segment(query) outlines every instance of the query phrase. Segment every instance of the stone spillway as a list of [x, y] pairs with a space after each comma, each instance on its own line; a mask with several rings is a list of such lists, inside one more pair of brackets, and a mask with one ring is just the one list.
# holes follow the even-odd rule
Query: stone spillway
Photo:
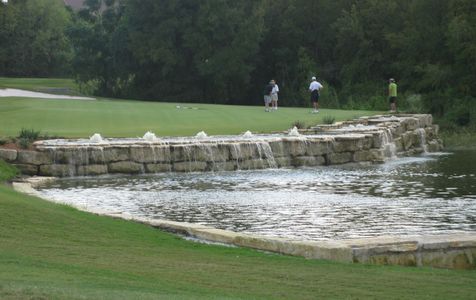
[[330, 165], [349, 163], [380, 163], [393, 157], [413, 155], [425, 152], [441, 151], [442, 144], [438, 136], [438, 127], [432, 123], [432, 116], [424, 114], [412, 115], [384, 116], [365, 117], [335, 124], [318, 126], [293, 135], [285, 133], [280, 134], [229, 136], [163, 138], [151, 141], [142, 138], [106, 139], [93, 142], [85, 139], [69, 140], [47, 140], [35, 142], [33, 151], [4, 149], [0, 149], [0, 157], [18, 167], [24, 174], [62, 177], [121, 173], [130, 174], [144, 173], [248, 170], [253, 169]]

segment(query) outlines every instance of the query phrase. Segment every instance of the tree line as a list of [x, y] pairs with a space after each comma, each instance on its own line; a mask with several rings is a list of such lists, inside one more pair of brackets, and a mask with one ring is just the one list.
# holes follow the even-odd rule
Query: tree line
[[83, 88], [99, 95], [161, 101], [205, 102], [231, 104], [261, 104], [263, 87], [272, 78], [280, 84], [280, 105], [297, 106], [309, 105], [307, 89], [310, 77], [314, 75], [326, 86], [321, 99], [325, 106], [339, 108], [387, 109], [386, 92], [388, 78], [395, 78], [399, 86], [401, 107], [411, 111], [423, 111], [446, 117], [461, 125], [473, 124], [475, 114], [472, 105], [476, 96], [476, 0], [254, 0], [85, 0], [85, 7], [78, 12], [65, 8], [61, 0], [10, 0], [8, 5], [0, 5], [0, 76], [73, 76]]

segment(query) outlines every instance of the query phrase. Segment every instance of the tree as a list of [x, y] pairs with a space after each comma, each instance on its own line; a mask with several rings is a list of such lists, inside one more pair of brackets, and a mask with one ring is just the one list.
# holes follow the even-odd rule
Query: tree
[[166, 97], [170, 100], [209, 101], [220, 103], [237, 103], [243, 100], [249, 87], [252, 72], [255, 68], [255, 58], [258, 51], [263, 29], [264, 5], [265, 1], [231, 1], [227, 0], [187, 1], [173, 1], [131, 0], [127, 2], [127, 26], [130, 39], [129, 49], [138, 63], [141, 72], [136, 72], [136, 91], [146, 98]]
[[63, 1], [57, 0], [19, 0], [11, 1], [6, 5], [0, 5], [0, 19], [3, 25], [0, 31], [1, 42], [0, 62], [2, 75], [11, 76], [44, 76], [63, 75], [69, 72], [69, 62], [71, 58], [71, 52], [70, 45], [65, 33], [65, 29], [70, 22], [70, 15], [64, 5]]
[[133, 78], [133, 72], [128, 69], [130, 62], [130, 54], [127, 49], [128, 41], [124, 26], [121, 22], [124, 10], [124, 6], [113, 0], [106, 1], [98, 0], [86, 0], [84, 8], [79, 11], [72, 26], [68, 29], [68, 34], [73, 43], [74, 52], [73, 67], [76, 79], [83, 85], [92, 84], [95, 89], [95, 93], [100, 95], [117, 97], [127, 95], [128, 89]]

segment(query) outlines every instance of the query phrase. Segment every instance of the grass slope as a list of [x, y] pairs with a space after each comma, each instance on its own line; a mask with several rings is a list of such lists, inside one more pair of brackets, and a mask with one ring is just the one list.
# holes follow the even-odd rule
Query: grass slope
[[84, 213], [69, 207], [50, 203], [14, 192], [6, 187], [0, 187], [0, 299], [43, 297], [49, 299], [88, 298], [113, 299], [155, 299], [161, 297], [179, 299], [309, 299], [324, 298], [347, 299], [351, 298], [368, 299], [399, 299], [403, 298], [424, 299], [471, 299], [476, 293], [476, 272], [344, 264], [268, 254], [246, 249], [206, 245], [189, 242], [147, 226]]
[[8, 164], [7, 163], [0, 159], [0, 184], [5, 181], [9, 180], [13, 178], [18, 174], [18, 170], [14, 167]]
[[[203, 130], [209, 134], [238, 134], [248, 130], [255, 132], [262, 132], [281, 131], [290, 128], [293, 122], [299, 120], [309, 125], [321, 123], [324, 116], [332, 116], [339, 120], [344, 120], [365, 115], [375, 114], [375, 112], [363, 111], [321, 110], [321, 114], [309, 114], [310, 109], [300, 108], [281, 108], [277, 111], [266, 113], [261, 107], [200, 104], [180, 104], [138, 101], [116, 100], [85, 101], [77, 100], [47, 100], [23, 98], [0, 98], [0, 136], [16, 136], [22, 128], [35, 129], [47, 134], [65, 137], [87, 137], [97, 132], [107, 137], [132, 137], [141, 136], [148, 130], [155, 132], [158, 136], [189, 136]], [[182, 107], [190, 107], [188, 110]]]

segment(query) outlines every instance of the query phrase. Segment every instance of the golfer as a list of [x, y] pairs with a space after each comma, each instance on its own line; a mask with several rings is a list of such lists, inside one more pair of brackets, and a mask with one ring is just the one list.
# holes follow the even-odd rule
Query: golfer
[[318, 113], [319, 111], [319, 101], [320, 91], [323, 87], [323, 85], [317, 81], [316, 77], [314, 75], [311, 80], [312, 80], [309, 87], [310, 94], [310, 98], [313, 105], [313, 109], [312, 113]]

